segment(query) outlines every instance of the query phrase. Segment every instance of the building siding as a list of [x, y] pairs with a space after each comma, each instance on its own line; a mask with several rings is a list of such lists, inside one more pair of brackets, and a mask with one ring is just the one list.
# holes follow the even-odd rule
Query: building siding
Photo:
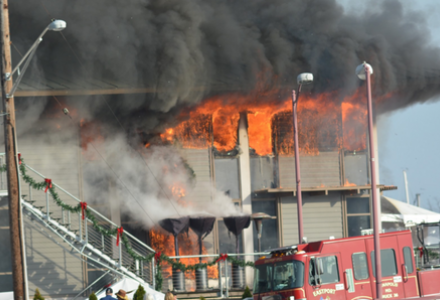
[[[338, 151], [332, 151], [330, 152], [321, 152], [315, 156], [300, 156], [301, 178], [302, 187], [333, 186], [341, 186], [340, 177], [340, 160]], [[291, 156], [279, 156], [279, 169], [280, 187], [285, 188], [291, 188], [296, 186], [295, 165], [295, 157]]]
[[[62, 297], [78, 293], [84, 286], [86, 278], [84, 278], [84, 263], [77, 257], [66, 251], [40, 231], [42, 225], [24, 218], [25, 224], [25, 239], [30, 295], [34, 293], [36, 288], [40, 288], [41, 294], [52, 297]], [[79, 132], [69, 134], [64, 140], [47, 140], [47, 136], [41, 135], [41, 141], [38, 141], [38, 135], [29, 134], [20, 138], [18, 142], [18, 150], [22, 155], [25, 163], [78, 198], [81, 194], [81, 154], [79, 146]], [[41, 211], [46, 212], [46, 195], [49, 195], [49, 205], [50, 217], [56, 219], [62, 223], [62, 214], [66, 223], [68, 219], [68, 212], [63, 212], [50, 195], [40, 191], [32, 190], [32, 196], [30, 196], [29, 186], [22, 180], [21, 184], [22, 194], [25, 195], [25, 199], [34, 201], [33, 205], [41, 208]], [[59, 189], [56, 190], [62, 201], [73, 206], [79, 203]], [[80, 216], [76, 214], [71, 214], [71, 230], [78, 229]], [[38, 182], [45, 180], [28, 169], [27, 174], [32, 177]], [[58, 244], [69, 247], [60, 240]]]
[[[341, 193], [329, 193], [329, 195], [311, 196], [303, 195], [303, 220], [304, 236], [307, 237], [308, 242], [327, 239], [331, 236], [338, 238], [343, 237], [342, 206]], [[296, 197], [281, 197], [281, 204], [282, 233], [283, 241], [283, 245], [289, 245], [298, 243], [297, 204]]]
[[188, 164], [193, 170], [196, 176], [194, 186], [188, 193], [186, 197], [188, 199], [192, 202], [202, 202], [211, 201], [211, 191], [210, 186], [212, 186], [211, 177], [211, 166], [209, 149], [182, 149], [182, 155], [186, 160]]
[[[46, 229], [39, 223], [35, 221], [31, 221], [28, 217], [24, 217], [25, 233], [26, 259], [28, 274], [28, 282], [30, 296], [35, 293], [37, 287], [44, 297], [59, 298], [74, 295], [82, 290], [84, 285], [83, 278], [83, 272], [81, 260], [55, 243], [53, 239], [49, 238]], [[56, 242], [68, 248], [68, 246], [60, 239], [53, 234], [49, 234], [54, 238]]]

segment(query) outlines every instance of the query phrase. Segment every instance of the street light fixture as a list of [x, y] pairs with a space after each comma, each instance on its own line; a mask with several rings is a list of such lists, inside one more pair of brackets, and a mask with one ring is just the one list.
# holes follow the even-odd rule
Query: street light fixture
[[367, 101], [368, 113], [368, 122], [369, 144], [370, 159], [371, 181], [371, 188], [373, 212], [373, 224], [375, 265], [376, 275], [376, 294], [378, 299], [382, 299], [382, 281], [381, 264], [380, 241], [380, 237], [379, 233], [380, 227], [379, 207], [380, 204], [376, 186], [376, 169], [373, 132], [373, 110], [372, 106], [371, 83], [370, 77], [373, 73], [373, 67], [365, 62], [356, 68], [356, 75], [362, 80], [366, 80]]
[[295, 159], [296, 183], [297, 205], [298, 228], [298, 232], [299, 244], [304, 243], [303, 230], [302, 205], [301, 183], [300, 176], [300, 166], [299, 153], [298, 136], [297, 113], [297, 106], [302, 85], [304, 84], [308, 84], [313, 82], [313, 73], [302, 73], [297, 76], [297, 85], [298, 83], [297, 91], [293, 90], [292, 93], [293, 120], [294, 143]]
[[17, 88], [20, 83], [23, 76], [29, 65], [30, 61], [35, 53], [37, 48], [43, 39], [42, 38], [46, 33], [48, 31], [61, 31], [66, 28], [66, 22], [62, 20], [53, 20], [43, 31], [36, 40], [31, 47], [22, 58], [15, 68], [13, 69], [11, 73], [5, 75], [5, 80], [10, 80], [15, 73], [19, 70], [20, 66], [24, 63], [23, 69], [19, 72], [19, 76], [11, 89], [11, 91], [7, 94], [7, 98], [12, 98]]

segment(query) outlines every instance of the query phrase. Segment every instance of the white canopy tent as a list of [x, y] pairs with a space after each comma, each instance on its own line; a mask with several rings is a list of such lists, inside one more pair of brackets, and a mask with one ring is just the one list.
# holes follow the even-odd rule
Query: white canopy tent
[[[127, 292], [132, 292], [128, 294], [127, 294], [130, 299], [132, 299], [134, 294], [138, 288], [139, 286], [139, 282], [130, 278], [125, 278], [120, 281], [117, 282], [110, 286], [111, 289], [112, 287], [113, 292], [116, 293], [121, 289]], [[150, 294], [153, 296], [154, 300], [164, 300], [165, 295], [163, 293], [156, 291], [148, 286], [147, 284], [142, 284], [146, 292], [146, 295]], [[96, 295], [98, 299], [105, 297], [105, 288], [104, 290], [97, 294]]]
[[435, 212], [399, 201], [388, 197], [382, 196], [381, 199], [381, 204], [382, 210], [381, 219], [382, 223], [387, 222], [398, 223], [402, 223], [405, 225], [411, 225], [423, 223], [434, 223], [440, 221], [440, 214]]

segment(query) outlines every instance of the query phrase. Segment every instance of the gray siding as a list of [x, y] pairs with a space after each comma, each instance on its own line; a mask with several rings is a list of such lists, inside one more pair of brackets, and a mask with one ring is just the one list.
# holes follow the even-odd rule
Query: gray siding
[[[302, 187], [315, 187], [323, 185], [326, 186], [341, 186], [340, 177], [340, 163], [339, 152], [335, 151], [330, 152], [320, 152], [319, 155], [313, 156], [300, 156], [301, 178]], [[279, 156], [279, 173], [280, 187], [285, 188], [291, 188], [296, 186], [295, 165], [295, 157], [291, 156]]]
[[[30, 295], [34, 295], [37, 287], [45, 298], [48, 294], [52, 298], [56, 298], [75, 295], [80, 292], [83, 287], [82, 265], [81, 260], [59, 246], [50, 238], [47, 235], [46, 229], [39, 223], [35, 221], [30, 221], [28, 217], [24, 217], [25, 231], [26, 257], [27, 264], [29, 288]], [[51, 234], [60, 245], [67, 246], [63, 242]]]
[[[187, 192], [186, 198], [193, 202], [206, 202], [212, 200], [211, 195], [211, 191], [210, 187], [212, 187], [211, 172], [210, 149], [186, 149], [181, 149], [182, 156], [186, 160], [188, 164], [193, 170], [196, 176], [194, 186], [192, 190]], [[214, 253], [214, 236], [211, 232], [204, 240], [204, 245], [208, 253]]]
[[210, 186], [212, 186], [211, 177], [211, 167], [209, 149], [182, 149], [182, 155], [186, 160], [188, 164], [193, 170], [196, 176], [195, 180], [195, 184], [192, 190], [188, 192], [186, 198], [191, 199], [191, 202], [202, 202], [211, 201], [211, 195]]
[[[338, 238], [343, 237], [342, 204], [340, 193], [329, 193], [329, 195], [315, 196], [311, 196], [303, 195], [303, 221], [304, 235], [309, 242], [327, 239], [331, 236]], [[296, 197], [282, 197], [281, 202], [282, 234], [283, 238], [283, 245], [289, 245], [298, 243], [297, 208], [297, 202]]]
[[[25, 235], [30, 293], [33, 295], [35, 288], [39, 288], [43, 295], [59, 295], [74, 294], [80, 291], [85, 279], [83, 273], [83, 262], [78, 258], [67, 252], [53, 241], [39, 231], [40, 224], [25, 219]], [[79, 146], [79, 132], [74, 132], [64, 137], [59, 134], [55, 134], [53, 139], [51, 133], [33, 133], [20, 137], [18, 141], [18, 150], [27, 164], [47, 178], [49, 178], [76, 197], [80, 198], [80, 190], [81, 154]], [[22, 194], [34, 201], [34, 206], [40, 206], [42, 211], [46, 213], [46, 194], [42, 191], [32, 190], [32, 197], [30, 197], [29, 186], [22, 181]], [[61, 208], [57, 206], [51, 196], [49, 196], [49, 209], [52, 218], [61, 220], [62, 216]], [[57, 189], [60, 198], [69, 205], [78, 205], [76, 201]], [[75, 213], [71, 218], [72, 230], [78, 229], [79, 216]], [[45, 180], [28, 169], [27, 173], [38, 182]], [[66, 223], [68, 215], [64, 212]], [[67, 246], [61, 242], [61, 245]]]

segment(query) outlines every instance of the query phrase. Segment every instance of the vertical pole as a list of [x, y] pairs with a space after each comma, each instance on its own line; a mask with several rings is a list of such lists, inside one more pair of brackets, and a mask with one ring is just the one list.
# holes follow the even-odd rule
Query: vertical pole
[[68, 218], [68, 229], [71, 230], [71, 215], [70, 211], [67, 212]]
[[49, 196], [47, 191], [46, 194], [46, 216], [48, 221], [50, 219], [50, 215], [49, 200]]
[[122, 266], [122, 242], [120, 242], [119, 247], [119, 268], [123, 267]]
[[[0, 175], [0, 189], [3, 190], [3, 177], [4, 176]], [[0, 166], [3, 166], [3, 160], [1, 156], [0, 159]]]
[[79, 234], [80, 240], [81, 242], [83, 238], [82, 235], [82, 231], [81, 216], [81, 212], [78, 213], [79, 223], [78, 222], [79, 226]]
[[152, 286], [155, 291], [156, 289], [156, 284], [155, 277], [156, 273], [155, 268], [155, 258], [153, 255], [152, 262]]
[[4, 117], [5, 152], [7, 169], [8, 195], [9, 201], [10, 236], [11, 240], [12, 272], [14, 300], [24, 300], [24, 277], [22, 249], [22, 233], [20, 229], [21, 225], [20, 201], [19, 197], [18, 184], [17, 160], [14, 140], [16, 131], [15, 116], [15, 105], [13, 97], [7, 98], [6, 96], [10, 91], [13, 85], [12, 78], [6, 81], [6, 75], [12, 72], [11, 61], [8, 0], [1, 0], [0, 4], [2, 11], [0, 16], [1, 20], [0, 24], [1, 38], [1, 82]]
[[406, 200], [407, 204], [410, 204], [409, 191], [407, 176], [407, 174], [406, 170], [403, 171], [404, 181], [405, 188]]
[[380, 226], [380, 220], [379, 211], [380, 199], [378, 198], [376, 184], [376, 170], [374, 146], [373, 129], [373, 110], [372, 103], [370, 69], [368, 65], [364, 64], [366, 76], [367, 99], [368, 107], [368, 125], [369, 137], [370, 157], [371, 179], [371, 187], [373, 210], [373, 219], [374, 239], [375, 259], [376, 281], [376, 295], [377, 299], [382, 299], [382, 283], [381, 264], [380, 241], [380, 234], [379, 230]]
[[223, 291], [222, 280], [222, 276], [221, 261], [219, 261], [218, 264], [218, 269], [219, 285], [220, 295], [219, 295], [222, 299], [223, 297]]
[[419, 196], [422, 196], [418, 193], [417, 195], [416, 193], [417, 205], [419, 208], [421, 204], [421, 197]]
[[[299, 244], [303, 243], [303, 224], [302, 203], [301, 183], [300, 170], [299, 150], [298, 139], [299, 141], [298, 135], [297, 112], [297, 105], [298, 101], [295, 89], [292, 92], [293, 121], [294, 142], [295, 160], [296, 182], [297, 208], [298, 228], [298, 234]], [[298, 93], [299, 95], [299, 88]]]
[[87, 217], [85, 217], [85, 219], [83, 223], [85, 227], [84, 226], [85, 234], [85, 240], [87, 244], [88, 242], [88, 228]]
[[229, 275], [228, 264], [227, 259], [224, 260], [225, 274], [225, 298], [229, 298]]

